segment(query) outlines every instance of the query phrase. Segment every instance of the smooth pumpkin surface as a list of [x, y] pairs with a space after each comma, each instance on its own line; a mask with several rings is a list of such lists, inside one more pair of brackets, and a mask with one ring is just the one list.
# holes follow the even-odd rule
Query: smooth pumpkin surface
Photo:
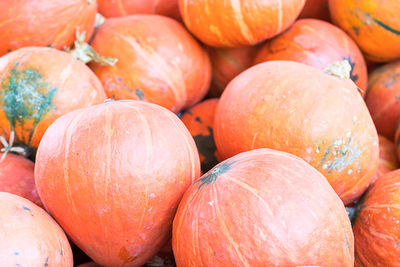
[[396, 0], [329, 0], [329, 7], [332, 21], [348, 33], [353, 40], [355, 40], [368, 59], [378, 62], [386, 62], [400, 57], [400, 21], [397, 16], [400, 12], [400, 1]]
[[302, 19], [297, 21], [284, 33], [265, 43], [260, 49], [255, 59], [256, 64], [267, 61], [274, 60], [291, 60], [306, 64], [323, 70], [330, 64], [337, 61], [347, 60], [352, 67], [350, 77], [361, 89], [362, 96], [367, 88], [367, 69], [365, 61], [361, 52], [354, 41], [344, 32], [339, 28], [327, 22], [314, 19]]
[[109, 98], [117, 99], [129, 99], [142, 100], [157, 104], [176, 112], [186, 107], [193, 105], [202, 99], [208, 90], [211, 78], [211, 67], [208, 54], [186, 30], [181, 24], [174, 20], [166, 17], [155, 15], [133, 15], [126, 17], [109, 19], [100, 27], [92, 42], [93, 47], [100, 55], [117, 58], [118, 62], [113, 66], [103, 66], [93, 62], [90, 66], [103, 84]]
[[284, 152], [267, 149], [257, 149], [239, 154], [221, 163], [192, 184], [183, 197], [174, 220], [172, 245], [177, 266], [311, 266], [353, 266], [354, 258], [353, 236], [350, 223], [343, 204], [324, 177], [302, 159]]
[[[8, 192], [20, 196], [29, 200], [41, 207], [43, 206], [37, 192], [35, 184], [34, 173], [34, 163], [26, 158], [10, 153], [8, 153], [2, 162], [0, 160], [0, 192]], [[0, 153], [0, 157], [4, 154]]]
[[398, 266], [400, 263], [400, 227], [400, 212], [399, 208], [400, 202], [400, 170], [387, 173], [376, 182], [366, 194], [358, 205], [358, 211], [353, 229], [355, 240], [355, 250], [357, 266], [372, 266], [376, 267], [385, 266]]
[[35, 176], [38, 192], [44, 204], [74, 242], [79, 247], [98, 264], [108, 266], [141, 266], [159, 251], [171, 236], [171, 225], [178, 204], [186, 189], [200, 174], [200, 162], [195, 143], [189, 132], [175, 114], [157, 105], [139, 101], [130, 101], [126, 100], [106, 103], [68, 113], [55, 121], [47, 130], [42, 140], [37, 153], [35, 171]]
[[400, 61], [396, 61], [382, 66], [374, 70], [370, 75], [369, 83], [366, 98], [367, 105], [378, 132], [391, 140], [394, 140], [396, 129], [396, 125], [400, 118]]
[[212, 79], [209, 94], [213, 97], [219, 97], [229, 82], [240, 73], [248, 68], [252, 66], [254, 58], [258, 48], [258, 46], [244, 46], [246, 47], [234, 48], [215, 48], [209, 47], [208, 50], [211, 62], [212, 68]]
[[299, 18], [312, 18], [324, 20], [328, 21], [330, 20], [329, 7], [328, 0], [306, 0], [304, 7], [301, 12]]
[[0, 56], [22, 47], [35, 46], [51, 47], [59, 49], [72, 46], [75, 40], [76, 31], [86, 32], [86, 41], [88, 41], [94, 30], [95, 18], [97, 10], [97, 5], [96, 1], [80, 0], [70, 0], [66, 1], [60, 0], [0, 0]]
[[66, 236], [61, 228], [48, 213], [28, 200], [13, 194], [4, 192], [0, 192], [0, 207], [1, 211], [0, 222], [0, 230], [1, 234], [0, 243], [0, 256], [2, 266], [48, 266], [73, 267], [73, 258], [70, 245]]
[[349, 203], [361, 195], [370, 183], [378, 163], [379, 152], [378, 147], [378, 138], [376, 130], [367, 108], [354, 83], [349, 79], [343, 79], [329, 75], [315, 68], [292, 61], [270, 61], [255, 66], [238, 75], [228, 86], [220, 98], [215, 117], [214, 128], [215, 140], [219, 155], [225, 159], [242, 152], [258, 148], [270, 148], [287, 152], [301, 157], [318, 170], [325, 176], [345, 204]]
[[76, 109], [101, 103], [107, 98], [100, 82], [87, 66], [70, 55], [52, 48], [30, 47], [19, 49], [0, 58], [0, 124], [1, 134], [8, 140], [11, 131], [15, 131], [16, 137], [16, 144], [36, 149], [45, 131], [54, 120], [64, 114]]
[[245, 1], [239, 0], [218, 1], [210, 0], [179, 0], [179, 7], [184, 22], [187, 28], [199, 39], [204, 43], [211, 46], [220, 47], [238, 47], [248, 45], [253, 45], [278, 34], [284, 31], [292, 24], [299, 14], [304, 5], [305, 0], [287, 0], [283, 1], [263, 0], [249, 0]]
[[178, 0], [97, 0], [99, 7], [99, 12], [104, 16], [108, 18], [111, 17], [118, 17], [136, 14], [157, 14], [166, 16], [171, 17], [176, 19], [180, 19], [180, 14], [178, 4]]
[[186, 111], [182, 116], [181, 119], [195, 140], [201, 162], [201, 166], [203, 173], [207, 172], [219, 162], [217, 158], [217, 151], [214, 139], [213, 127], [215, 115], [216, 108], [217, 108], [218, 101], [217, 97], [212, 99], [208, 99], [204, 101], [199, 103]]

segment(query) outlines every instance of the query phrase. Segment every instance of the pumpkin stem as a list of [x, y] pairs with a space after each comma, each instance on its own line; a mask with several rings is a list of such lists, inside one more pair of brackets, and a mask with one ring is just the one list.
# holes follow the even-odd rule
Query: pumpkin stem
[[114, 65], [117, 61], [117, 59], [115, 58], [108, 57], [104, 57], [98, 54], [89, 44], [85, 43], [85, 32], [80, 33], [78, 30], [76, 33], [76, 40], [74, 43], [75, 48], [71, 50], [66, 51], [77, 59], [85, 63], [85, 64], [89, 62], [94, 61], [102, 65]]
[[5, 158], [9, 151], [25, 157], [27, 156], [27, 151], [22, 147], [13, 147], [13, 145], [15, 138], [15, 131], [12, 130], [10, 134], [10, 138], [9, 142], [2, 136], [0, 134], [0, 142], [2, 143], [3, 147], [0, 151], [4, 153], [0, 159], [0, 162], [2, 162]]
[[348, 60], [345, 60], [341, 61], [337, 61], [333, 63], [328, 65], [324, 71], [328, 74], [338, 78], [343, 79], [350, 78], [350, 75], [352, 68]]
[[97, 28], [101, 26], [105, 21], [105, 17], [103, 16], [99, 13], [96, 14], [95, 24], [95, 28]]

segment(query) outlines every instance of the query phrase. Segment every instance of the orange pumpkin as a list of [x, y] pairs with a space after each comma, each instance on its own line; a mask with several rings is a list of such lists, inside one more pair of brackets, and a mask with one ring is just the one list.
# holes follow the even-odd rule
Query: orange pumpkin
[[134, 15], [126, 17], [109, 19], [99, 28], [92, 43], [93, 48], [101, 55], [115, 58], [119, 61], [113, 66], [105, 66], [95, 63], [90, 64], [92, 69], [102, 82], [109, 98], [116, 99], [131, 99], [148, 101], [165, 107], [177, 113], [182, 108], [193, 105], [202, 99], [208, 91], [211, 77], [211, 67], [207, 53], [185, 29], [181, 24], [174, 20], [166, 17], [155, 15]]
[[[43, 206], [37, 192], [35, 184], [34, 175], [34, 163], [31, 161], [21, 156], [16, 155], [9, 152], [0, 163], [0, 192], [8, 192], [25, 198], [31, 201], [37, 205], [41, 207]], [[3, 156], [3, 153], [0, 153], [0, 156]]]
[[256, 267], [275, 266], [353, 266], [354, 258], [353, 236], [349, 219], [342, 203], [324, 177], [302, 159], [284, 152], [267, 149], [257, 149], [237, 155], [221, 163], [197, 180], [185, 193], [174, 220], [172, 245], [177, 266], [252, 266]]
[[365, 61], [361, 52], [353, 40], [349, 37], [342, 30], [331, 24], [320, 20], [310, 19], [302, 19], [295, 22], [287, 31], [264, 44], [259, 51], [255, 59], [255, 63], [259, 63], [272, 60], [291, 60], [306, 64], [320, 69], [324, 69], [330, 64], [336, 61], [348, 60], [352, 68], [350, 74], [350, 78], [362, 89], [361, 93], [364, 95], [367, 85], [367, 69]]
[[104, 90], [100, 82], [87, 66], [70, 55], [52, 48], [31, 47], [19, 49], [0, 58], [0, 128], [3, 136], [8, 139], [11, 131], [15, 131], [17, 144], [36, 149], [45, 131], [54, 120], [64, 114], [76, 109], [85, 107], [103, 102], [106, 98]]
[[292, 61], [270, 61], [255, 66], [238, 75], [228, 86], [220, 98], [215, 117], [214, 129], [215, 141], [219, 154], [225, 159], [241, 152], [264, 147], [288, 152], [302, 158], [324, 174], [336, 192], [346, 204], [360, 196], [369, 185], [378, 163], [378, 136], [366, 106], [355, 85], [350, 79], [337, 77], [326, 74], [315, 68]]
[[84, 0], [70, 0], [66, 1], [60, 0], [17, 0], [0, 0], [0, 56], [22, 47], [35, 46], [51, 47], [59, 49], [72, 46], [75, 40], [76, 31], [85, 32], [87, 41], [93, 33], [97, 9], [97, 5], [96, 1]]
[[218, 103], [218, 99], [214, 98], [215, 99], [208, 99], [196, 105], [189, 109], [182, 115], [181, 119], [193, 137], [196, 143], [197, 149], [198, 149], [203, 173], [208, 171], [218, 163], [216, 146], [214, 140], [213, 127], [216, 108]]
[[391, 140], [394, 140], [396, 129], [396, 125], [400, 118], [400, 60], [380, 67], [373, 71], [370, 76], [366, 100], [367, 105], [378, 132]]
[[400, 214], [399, 210], [400, 200], [400, 170], [396, 170], [385, 174], [374, 184], [359, 203], [353, 230], [355, 239], [355, 247], [356, 261], [358, 266], [370, 266], [379, 267], [400, 266], [400, 230], [399, 226], [400, 222]]
[[188, 29], [200, 40], [208, 45], [218, 47], [238, 47], [248, 45], [253, 45], [278, 34], [284, 31], [292, 24], [299, 14], [304, 5], [305, 0], [288, 0], [284, 1], [262, 0], [255, 0], [241, 1], [233, 0], [225, 1], [203, 0], [179, 0], [179, 6], [183, 20]]
[[108, 18], [111, 17], [118, 17], [130, 15], [135, 14], [158, 14], [171, 17], [180, 20], [180, 14], [178, 4], [178, 0], [97, 0], [99, 7], [99, 12], [104, 16]]
[[144, 102], [127, 100], [106, 103], [68, 113], [55, 121], [47, 130], [39, 146], [36, 159], [35, 176], [38, 192], [44, 204], [74, 242], [79, 247], [98, 264], [108, 266], [140, 266], [157, 253], [170, 237], [172, 221], [179, 202], [186, 189], [200, 175], [200, 163], [195, 143], [184, 125], [175, 114], [157, 105]]
[[258, 47], [254, 46], [245, 46], [247, 47], [233, 48], [215, 48], [209, 47], [209, 54], [211, 62], [212, 68], [212, 78], [210, 90], [209, 95], [213, 97], [219, 97], [229, 82], [240, 73], [248, 68], [252, 65], [254, 58], [256, 52]]
[[397, 0], [329, 0], [329, 7], [332, 21], [348, 33], [353, 40], [355, 40], [368, 59], [378, 62], [386, 62], [400, 57], [400, 20], [396, 18], [400, 12], [400, 2]]
[[43, 210], [28, 200], [13, 194], [4, 192], [0, 192], [0, 207], [1, 211], [0, 222], [0, 230], [1, 234], [0, 243], [0, 257], [2, 266], [49, 266], [72, 267], [73, 263], [72, 251], [67, 238], [60, 226]]
[[299, 18], [312, 18], [324, 20], [329, 21], [330, 19], [329, 9], [328, 0], [306, 0], [304, 7], [300, 14]]

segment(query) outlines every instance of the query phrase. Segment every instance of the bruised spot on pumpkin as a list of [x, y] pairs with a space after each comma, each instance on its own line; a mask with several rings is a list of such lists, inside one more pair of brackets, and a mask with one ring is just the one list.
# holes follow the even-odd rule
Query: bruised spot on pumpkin
[[133, 261], [138, 257], [136, 256], [132, 257], [127, 250], [126, 247], [122, 247], [119, 252], [119, 258], [125, 262], [123, 263], [128, 263]]
[[7, 51], [8, 53], [12, 51], [11, 49], [7, 49]]
[[356, 63], [352, 61], [350, 55], [346, 57], [343, 57], [343, 60], [347, 60], [349, 63], [351, 67], [350, 75], [350, 79], [354, 82], [356, 82], [357, 81], [359, 77], [357, 73], [356, 75], [354, 72], [355, 64]]
[[352, 28], [353, 32], [357, 35], [359, 35], [360, 31], [360, 27], [358, 26], [353, 26]]
[[233, 161], [231, 162], [227, 161], [215, 167], [204, 175], [202, 178], [194, 182], [197, 183], [201, 182], [200, 183], [198, 190], [202, 188], [204, 185], [208, 185], [215, 182], [219, 176], [225, 173], [231, 169], [231, 166], [237, 161]]
[[198, 150], [200, 154], [204, 156], [204, 160], [201, 163], [201, 168], [204, 174], [208, 171], [213, 167], [218, 164], [218, 160], [215, 155], [216, 149], [217, 151], [216, 145], [214, 139], [213, 130], [211, 127], [207, 127], [207, 128], [210, 134], [205, 136], [200, 134], [193, 137], [195, 141]]
[[144, 92], [139, 88], [135, 90], [135, 93], [139, 100], [142, 100], [140, 101], [144, 100]]
[[45, 267], [49, 266], [48, 261], [49, 261], [49, 257], [47, 257], [45, 262], [43, 266]]
[[200, 123], [202, 123], [202, 121], [200, 117], [196, 116], [195, 121], [196, 121]]
[[386, 88], [390, 88], [395, 84], [398, 82], [398, 78], [400, 77], [400, 73], [395, 73], [395, 74], [391, 76], [391, 79], [385, 82], [385, 86]]

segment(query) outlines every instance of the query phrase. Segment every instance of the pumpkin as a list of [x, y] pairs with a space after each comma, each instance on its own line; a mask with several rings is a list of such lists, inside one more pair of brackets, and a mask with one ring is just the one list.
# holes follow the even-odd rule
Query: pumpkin
[[8, 140], [11, 132], [15, 132], [16, 144], [36, 149], [45, 131], [54, 120], [64, 114], [76, 109], [103, 102], [107, 98], [100, 82], [87, 66], [70, 55], [52, 48], [33, 47], [19, 49], [0, 58], [0, 127], [2, 135]]
[[60, 226], [42, 209], [37, 206], [30, 201], [19, 196], [4, 192], [0, 192], [0, 207], [1, 211], [0, 222], [1, 239], [0, 240], [0, 255], [2, 266], [49, 266], [72, 267], [73, 263], [72, 251], [67, 238]]
[[304, 5], [305, 0], [289, 0], [283, 1], [261, 0], [255, 0], [239, 1], [235, 0], [225, 1], [197, 0], [195, 1], [189, 0], [179, 0], [179, 6], [183, 21], [188, 29], [199, 39], [204, 43], [210, 46], [221, 47], [237, 47], [255, 44], [272, 37], [286, 30], [296, 19]]
[[107, 18], [112, 17], [118, 17], [136, 14], [158, 14], [171, 17], [180, 20], [180, 14], [178, 4], [178, 0], [97, 0], [99, 7], [99, 12]]
[[399, 266], [400, 262], [400, 230], [399, 232], [400, 216], [399, 208], [400, 202], [400, 170], [396, 170], [385, 174], [374, 184], [359, 203], [353, 230], [355, 239], [355, 247], [356, 261], [358, 266], [372, 266], [381, 267]]
[[0, 153], [0, 156], [2, 156], [2, 161], [0, 161], [0, 192], [8, 192], [25, 198], [31, 201], [37, 205], [41, 207], [43, 206], [37, 192], [35, 184], [34, 175], [34, 163], [26, 158], [10, 153], [5, 156], [4, 157], [4, 153]]
[[203, 98], [208, 90], [211, 77], [211, 66], [207, 53], [185, 29], [181, 24], [174, 20], [166, 17], [155, 15], [134, 15], [126, 17], [109, 19], [100, 27], [92, 42], [93, 47], [100, 55], [117, 58], [118, 62], [113, 66], [103, 66], [97, 63], [91, 63], [91, 68], [103, 83], [108, 97], [115, 99], [129, 99], [142, 100], [157, 104], [176, 112], [186, 107], [192, 106]]
[[320, 20], [312, 19], [302, 19], [297, 21], [284, 33], [265, 43], [260, 49], [255, 59], [255, 63], [259, 63], [272, 60], [291, 60], [306, 64], [320, 69], [324, 69], [330, 64], [336, 61], [348, 60], [351, 66], [350, 78], [363, 90], [361, 92], [363, 96], [367, 86], [367, 70], [365, 61], [361, 52], [353, 40], [349, 37], [342, 30], [331, 24]]
[[252, 65], [254, 57], [258, 47], [254, 46], [244, 46], [246, 47], [234, 48], [214, 48], [210, 47], [208, 49], [212, 67], [212, 78], [210, 90], [209, 95], [213, 97], [219, 97], [229, 82], [240, 73], [248, 68]]
[[67, 1], [59, 0], [17, 0], [2, 0], [0, 3], [0, 56], [4, 55], [9, 52], [23, 47], [34, 46], [52, 47], [57, 49], [61, 49], [72, 46], [75, 39], [76, 31], [85, 32], [87, 41], [93, 33], [97, 9], [97, 5], [96, 1], [86, 0], [71, 0]]
[[150, 103], [126, 100], [105, 103], [71, 112], [58, 119], [48, 128], [39, 146], [36, 159], [35, 176], [38, 193], [49, 211], [60, 224], [76, 245], [98, 264], [108, 266], [141, 266], [158, 252], [171, 236], [171, 225], [178, 204], [186, 189], [200, 174], [200, 163], [195, 143], [189, 132], [177, 116], [164, 108]]
[[98, 263], [92, 262], [88, 262], [83, 264], [77, 265], [77, 267], [101, 267], [103, 266], [96, 264]]
[[189, 109], [182, 115], [181, 119], [195, 140], [201, 163], [201, 167], [204, 174], [218, 163], [216, 146], [214, 140], [213, 127], [216, 108], [218, 103], [218, 99], [214, 98], [212, 99], [208, 99], [196, 105]]
[[257, 149], [239, 154], [222, 162], [191, 185], [184, 195], [174, 220], [172, 245], [177, 266], [307, 266], [311, 265], [324, 266], [353, 266], [354, 257], [353, 236], [349, 219], [342, 203], [324, 177], [302, 159], [284, 152], [267, 149]]
[[343, 201], [345, 205], [360, 196], [370, 183], [377, 166], [379, 154], [377, 133], [364, 101], [357, 91], [354, 83], [349, 79], [329, 75], [315, 68], [300, 63], [289, 61], [271, 61], [254, 66], [238, 75], [228, 86], [220, 98], [215, 116], [214, 129], [214, 135], [218, 152], [224, 160], [238, 153], [258, 148], [270, 148], [287, 152], [301, 157], [325, 175], [333, 188]]
[[306, 0], [304, 7], [301, 12], [299, 18], [314, 18], [329, 21], [330, 19], [328, 0]]
[[376, 69], [371, 73], [366, 98], [366, 102], [371, 115], [377, 129], [378, 133], [386, 137], [391, 140], [394, 140], [396, 129], [396, 125], [400, 118], [400, 61], [396, 61], [382, 66]]
[[349, 34], [352, 39], [356, 42], [368, 59], [378, 62], [386, 62], [400, 57], [400, 20], [396, 19], [400, 11], [400, 2], [397, 0], [387, 0], [383, 2], [379, 0], [329, 0], [329, 7], [332, 21]]

